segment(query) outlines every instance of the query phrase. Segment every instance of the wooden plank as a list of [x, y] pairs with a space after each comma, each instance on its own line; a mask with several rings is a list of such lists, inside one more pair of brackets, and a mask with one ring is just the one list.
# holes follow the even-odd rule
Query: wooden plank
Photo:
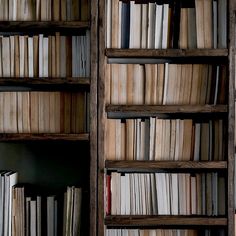
[[11, 141], [47, 141], [54, 140], [73, 141], [89, 141], [89, 134], [87, 133], [84, 133], [80, 134], [0, 134], [0, 142]]
[[105, 166], [106, 170], [110, 171], [127, 172], [159, 172], [163, 170], [173, 170], [176, 172], [190, 171], [203, 170], [227, 170], [227, 162], [225, 161], [204, 161], [200, 162], [192, 161], [112, 161], [108, 160], [105, 162]]
[[228, 232], [228, 236], [231, 236], [235, 234], [235, 222], [234, 217], [235, 207], [234, 203], [235, 199], [234, 195], [235, 183], [234, 177], [235, 165], [234, 141], [235, 111], [234, 93], [235, 85], [235, 23], [236, 19], [235, 14], [235, 0], [229, 0], [228, 5], [228, 15], [229, 13], [228, 19], [229, 29], [228, 33], [230, 38], [228, 46], [229, 50], [229, 76], [228, 99], [229, 103], [228, 124], [228, 173], [227, 196], [227, 202]]
[[228, 55], [228, 49], [157, 49], [159, 50], [153, 49], [106, 49], [105, 53], [107, 57], [112, 58], [130, 58], [128, 57], [135, 58], [152, 58], [152, 57], [157, 58], [161, 58], [172, 57], [170, 58], [177, 57], [227, 57]]
[[157, 116], [158, 114], [189, 113], [203, 113], [201, 114], [208, 113], [227, 113], [227, 105], [195, 105], [193, 106], [189, 105], [107, 105], [106, 108], [107, 116], [108, 118], [133, 117], [144, 117]]
[[51, 77], [43, 78], [33, 77], [35, 78], [17, 78], [9, 77], [11, 78], [5, 77], [1, 77], [0, 80], [0, 85], [10, 85], [8, 84], [17, 85], [28, 85], [32, 84], [36, 85], [39, 84], [44, 85], [42, 84], [49, 85], [54, 85], [52, 84], [61, 85], [67, 84], [76, 85], [90, 85], [90, 78], [88, 77], [74, 77], [60, 78], [54, 77], [56, 78]]
[[90, 96], [90, 138], [90, 203], [89, 212], [90, 222], [89, 235], [93, 236], [97, 236], [97, 215], [98, 207], [97, 203], [98, 195], [97, 197], [98, 187], [97, 183], [98, 175], [98, 132], [98, 128], [97, 97], [97, 90], [98, 86], [97, 82], [98, 74], [98, 31], [98, 0], [92, 0], [87, 3], [90, 4], [91, 14], [91, 24], [90, 41], [91, 49], [90, 53], [91, 57], [91, 67], [90, 71], [91, 75]]
[[227, 218], [215, 217], [203, 217], [181, 216], [107, 216], [105, 219], [105, 225], [109, 227], [143, 227], [147, 226], [151, 227], [166, 226], [226, 226], [227, 224]]
[[16, 32], [23, 31], [34, 31], [41, 30], [52, 29], [53, 31], [63, 29], [71, 29], [69, 30], [78, 29], [85, 29], [90, 27], [90, 23], [86, 21], [0, 21], [0, 27], [2, 31], [7, 32], [18, 31]]

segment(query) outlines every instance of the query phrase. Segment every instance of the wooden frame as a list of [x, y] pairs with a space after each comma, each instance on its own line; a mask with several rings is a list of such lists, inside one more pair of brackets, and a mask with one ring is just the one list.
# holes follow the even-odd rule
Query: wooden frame
[[[227, 228], [227, 236], [234, 236], [234, 118], [234, 105], [235, 99], [234, 95], [235, 57], [235, 46], [236, 2], [233, 0], [229, 0], [228, 5], [228, 49], [213, 49], [205, 50], [197, 49], [192, 50], [170, 49], [165, 50], [127, 49], [105, 49], [105, 33], [106, 27], [105, 8], [105, 0], [99, 0], [99, 57], [98, 110], [98, 118], [99, 122], [98, 129], [98, 236], [104, 236], [104, 229], [106, 224], [112, 227], [121, 226], [129, 227], [146, 226], [154, 227], [163, 224], [171, 225], [188, 226], [204, 225], [213, 226], [221, 225]], [[107, 58], [158, 58], [162, 59], [171, 58], [196, 58], [196, 57], [213, 60], [219, 58], [228, 58], [229, 92], [229, 99], [228, 106], [198, 106], [194, 107], [186, 106], [167, 107], [155, 106], [119, 106], [107, 105], [105, 99], [105, 66], [107, 62]], [[151, 163], [147, 161], [141, 165], [136, 161], [130, 163], [123, 161], [105, 161], [104, 141], [105, 129], [105, 120], [110, 118], [139, 117], [146, 117], [162, 113], [173, 113], [177, 113], [220, 113], [228, 116], [228, 157], [226, 162], [214, 163], [172, 163], [168, 162], [164, 163]], [[105, 217], [104, 208], [105, 210], [104, 190], [105, 186], [105, 174], [107, 171], [144, 172], [154, 171], [158, 168], [168, 168], [172, 170], [179, 167], [181, 172], [195, 171], [199, 169], [218, 168], [224, 170], [227, 177], [227, 198], [226, 203], [227, 209], [226, 218], [215, 218], [211, 217], [202, 219], [198, 218], [186, 217], [184, 220], [180, 217], [161, 217], [151, 218], [147, 216], [140, 217], [138, 216], [113, 216], [109, 216]]]

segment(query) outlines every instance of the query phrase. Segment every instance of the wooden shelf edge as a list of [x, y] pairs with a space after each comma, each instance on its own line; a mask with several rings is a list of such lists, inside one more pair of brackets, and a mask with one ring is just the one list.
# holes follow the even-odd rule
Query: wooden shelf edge
[[183, 57], [227, 57], [228, 55], [228, 49], [106, 49], [105, 51], [105, 55], [110, 58], [134, 58], [132, 57], [139, 58], [156, 58]]
[[105, 163], [105, 167], [106, 169], [111, 171], [138, 172], [146, 172], [146, 171], [150, 172], [154, 172], [161, 169], [170, 170], [175, 170], [175, 171], [180, 169], [187, 170], [215, 170], [220, 169], [218, 170], [223, 170], [227, 169], [227, 161], [173, 161], [124, 161], [126, 160], [120, 161], [106, 160]]
[[186, 216], [106, 216], [104, 221], [106, 226], [115, 227], [138, 227], [142, 226], [146, 227], [165, 226], [227, 226], [227, 218], [223, 217], [218, 217]]
[[32, 29], [36, 30], [40, 29], [55, 28], [57, 29], [62, 28], [60, 29], [73, 28], [77, 29], [80, 28], [89, 28], [90, 26], [90, 22], [88, 21], [0, 21], [0, 28], [5, 31], [7, 30], [11, 30], [16, 29], [14, 30], [20, 31], [23, 29]]
[[190, 114], [199, 113], [227, 113], [228, 109], [228, 105], [107, 105], [106, 107], [107, 117], [110, 118], [119, 118], [122, 114], [122, 116], [133, 117], [139, 117], [156, 116], [159, 114], [177, 114], [182, 113], [182, 114], [186, 113]]
[[77, 77], [57, 78], [50, 77], [46, 78], [41, 78], [37, 77], [31, 78], [20, 78], [4, 77], [0, 77], [0, 85], [8, 85], [12, 84], [13, 85], [17, 84], [22, 85], [78, 85], [89, 86], [90, 84], [90, 77]]
[[1, 133], [0, 136], [0, 142], [4, 141], [44, 141], [55, 140], [74, 141], [89, 141], [89, 133], [73, 134], [29, 134], [25, 133], [19, 134], [10, 134], [12, 133], [7, 134]]

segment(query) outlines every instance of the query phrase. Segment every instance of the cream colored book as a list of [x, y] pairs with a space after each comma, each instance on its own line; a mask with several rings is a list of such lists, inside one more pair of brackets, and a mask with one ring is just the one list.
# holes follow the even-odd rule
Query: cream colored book
[[23, 92], [22, 95], [22, 102], [23, 118], [23, 133], [29, 133], [31, 132], [30, 121], [30, 92]]
[[23, 92], [17, 92], [17, 121], [18, 131], [19, 133], [23, 133], [23, 111], [24, 113], [23, 106]]
[[205, 29], [204, 27], [206, 23], [204, 20], [205, 19], [204, 16], [204, 0], [195, 0], [196, 14], [196, 22], [197, 40], [197, 48], [205, 48]]
[[15, 66], [14, 64], [15, 64], [14, 52], [15, 50], [14, 44], [15, 40], [14, 41], [14, 36], [10, 36], [10, 76], [13, 77], [15, 76], [14, 70]]
[[29, 77], [33, 78], [31, 77], [34, 77], [34, 54], [33, 39], [32, 37], [28, 37], [28, 63], [29, 71], [28, 69]]
[[34, 133], [39, 133], [39, 93], [37, 92], [31, 92], [30, 95], [30, 116], [31, 132]]
[[106, 157], [104, 157], [108, 160], [115, 160], [116, 158], [116, 143], [113, 141], [116, 140], [116, 120], [110, 119], [106, 121], [105, 128], [105, 138], [106, 140], [105, 145], [105, 149]]
[[180, 15], [180, 33], [179, 44], [179, 48], [183, 49], [187, 49], [188, 47], [188, 8], [181, 8]]
[[2, 58], [3, 72], [3, 76], [6, 77], [10, 77], [11, 73], [11, 69], [10, 64], [11, 66], [10, 59], [10, 38], [8, 37], [3, 37], [2, 40]]
[[204, 44], [205, 48], [213, 48], [213, 5], [212, 0], [204, 0], [203, 3], [203, 7], [204, 13], [203, 11], [204, 21]]

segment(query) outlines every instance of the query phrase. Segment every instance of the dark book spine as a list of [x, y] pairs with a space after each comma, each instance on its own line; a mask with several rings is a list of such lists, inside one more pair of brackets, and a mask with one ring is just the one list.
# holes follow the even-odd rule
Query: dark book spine
[[180, 13], [181, 5], [180, 0], [174, 0], [172, 4], [172, 10], [171, 27], [171, 43], [170, 47], [174, 48], [178, 48], [179, 47], [179, 43], [180, 19]]
[[106, 178], [106, 215], [110, 215], [111, 213], [111, 175], [107, 175]]
[[121, 20], [121, 48], [129, 48], [129, 44], [130, 30], [130, 3], [128, 2], [122, 2]]

